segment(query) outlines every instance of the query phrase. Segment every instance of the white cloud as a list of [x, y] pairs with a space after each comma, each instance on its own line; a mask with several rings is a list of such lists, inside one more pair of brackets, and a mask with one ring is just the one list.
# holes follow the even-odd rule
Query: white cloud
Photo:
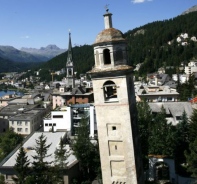
[[147, 1], [154, 1], [152, 0], [132, 0], [131, 2], [135, 4], [138, 3], [143, 3]]
[[20, 37], [24, 39], [29, 39], [31, 37], [27, 35], [25, 36]]

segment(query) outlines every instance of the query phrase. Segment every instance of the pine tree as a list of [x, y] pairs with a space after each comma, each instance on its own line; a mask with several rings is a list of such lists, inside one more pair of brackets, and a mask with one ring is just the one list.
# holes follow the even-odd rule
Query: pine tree
[[51, 154], [48, 155], [47, 153], [49, 148], [50, 148], [51, 144], [46, 145], [47, 139], [43, 134], [41, 134], [36, 141], [36, 145], [35, 149], [36, 155], [34, 156], [32, 156], [34, 160], [32, 164], [33, 173], [34, 179], [34, 183], [41, 184], [52, 184], [52, 180], [51, 177], [52, 177], [50, 164], [52, 164], [52, 162], [49, 162], [45, 161], [46, 158], [51, 156]]
[[0, 174], [0, 184], [7, 184], [5, 183], [5, 179], [4, 175]]
[[197, 109], [193, 109], [193, 112], [191, 118], [190, 116], [189, 127], [189, 142], [194, 142], [195, 139], [197, 134]]
[[10, 153], [17, 145], [21, 143], [23, 139], [22, 135], [16, 133], [11, 129], [8, 130], [0, 136], [0, 159], [2, 159]]
[[175, 129], [170, 123], [168, 124], [166, 119], [165, 118], [165, 110], [162, 106], [161, 110], [162, 111], [158, 113], [151, 124], [150, 129], [150, 133], [148, 142], [149, 144], [149, 154], [165, 155], [170, 156], [174, 156], [175, 144]]
[[29, 176], [30, 172], [29, 163], [30, 165], [28, 158], [28, 157], [25, 152], [23, 147], [21, 146], [18, 154], [16, 159], [16, 163], [14, 167], [14, 169], [17, 173], [16, 176], [18, 177], [14, 177], [13, 180], [14, 180], [16, 184], [25, 184], [26, 178]]
[[188, 172], [192, 173], [192, 176], [196, 178], [197, 180], [197, 138], [195, 138], [194, 142], [191, 142], [189, 146], [189, 150], [190, 151], [186, 152], [185, 156], [186, 154], [187, 166], [188, 164], [187, 168]]
[[181, 120], [176, 126], [176, 143], [175, 156], [176, 170], [180, 175], [184, 175], [187, 174], [185, 169], [186, 168], [182, 167], [182, 164], [186, 162], [186, 158], [184, 152], [187, 151], [188, 151], [189, 147], [189, 120], [188, 120], [186, 112], [184, 111], [182, 115]]
[[143, 159], [143, 164], [144, 168], [148, 168], [148, 140], [150, 128], [149, 127], [153, 119], [152, 115], [151, 110], [147, 102], [145, 101], [143, 102], [141, 102], [137, 103], [138, 117], [139, 131], [140, 135], [141, 147]]
[[77, 136], [74, 141], [73, 147], [74, 153], [77, 158], [81, 164], [82, 180], [85, 182], [89, 182], [89, 183], [95, 178], [98, 173], [98, 169], [100, 166], [100, 159], [98, 159], [99, 152], [98, 149], [98, 145], [97, 143], [93, 144], [90, 140], [89, 135], [89, 131], [88, 120], [84, 118], [83, 118], [80, 123], [80, 126], [77, 131]]
[[186, 160], [188, 165], [187, 170], [188, 172], [192, 173], [192, 176], [196, 178], [197, 178], [197, 136], [196, 138], [197, 132], [197, 109], [193, 109], [193, 112], [191, 118], [190, 116], [189, 131], [189, 150], [187, 151], [185, 151]]
[[62, 138], [60, 139], [59, 148], [56, 148], [54, 155], [55, 154], [54, 168], [55, 166], [54, 174], [56, 178], [56, 180], [58, 183], [62, 183], [62, 184], [64, 183], [63, 178], [64, 170], [66, 169], [67, 165], [67, 159], [69, 155], [66, 153], [67, 151], [65, 147], [65, 145]]
[[[184, 111], [182, 115], [181, 120], [177, 125], [176, 127], [177, 131], [177, 146], [179, 151], [177, 152], [181, 153], [179, 152], [183, 153], [184, 151], [185, 150], [188, 148], [189, 144], [189, 122], [186, 112]], [[180, 148], [183, 148], [184, 150], [180, 151]]]

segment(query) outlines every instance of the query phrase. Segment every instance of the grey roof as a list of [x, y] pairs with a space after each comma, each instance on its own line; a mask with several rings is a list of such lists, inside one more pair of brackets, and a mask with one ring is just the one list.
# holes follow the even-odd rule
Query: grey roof
[[[162, 95], [166, 96], [164, 95], [168, 96], [166, 95], [171, 95], [175, 96], [174, 95], [178, 96], [180, 94], [177, 91], [171, 90], [169, 86], [144, 86], [144, 89], [140, 88], [142, 87], [135, 86], [135, 91], [138, 96], [159, 96], [157, 95], [164, 96]], [[150, 91], [148, 90], [153, 88], [157, 89], [154, 91]]]
[[27, 104], [27, 99], [21, 98], [19, 99], [15, 99], [7, 103], [12, 104]]
[[167, 82], [163, 85], [165, 86], [169, 86], [171, 88], [176, 89], [177, 85], [178, 84], [174, 81], [172, 80]]
[[19, 109], [24, 108], [22, 109], [29, 110], [30, 110], [38, 106], [39, 105], [33, 105], [19, 104], [20, 105], [12, 104], [14, 105], [10, 105], [6, 106], [0, 110], [0, 115], [5, 115], [9, 116], [18, 114], [19, 113], [20, 113]]
[[[36, 140], [38, 140], [39, 136], [43, 133], [43, 135], [47, 138], [46, 145], [51, 144], [50, 148], [49, 148], [48, 152], [49, 156], [51, 153], [51, 156], [44, 159], [46, 160], [43, 160], [49, 162], [54, 161], [54, 153], [56, 149], [59, 145], [60, 140], [61, 136], [63, 139], [66, 135], [66, 132], [54, 132], [56, 133], [51, 132], [36, 132], [28, 138], [24, 143], [23, 146], [25, 151], [26, 151], [28, 158], [30, 161], [30, 166], [33, 161], [33, 160], [32, 156], [36, 155], [36, 154], [35, 150], [29, 148], [34, 148], [36, 145]], [[15, 150], [3, 160], [0, 164], [1, 167], [12, 167], [15, 165], [17, 156], [19, 152], [19, 148], [16, 150]], [[68, 159], [65, 161], [68, 162], [67, 166], [71, 165], [72, 163], [76, 161], [76, 157], [72, 154], [72, 149], [71, 151], [68, 145], [66, 147], [67, 149]]]
[[188, 119], [192, 114], [193, 110], [192, 106], [190, 102], [163, 102], [151, 103], [152, 102], [148, 103], [152, 111], [153, 112], [157, 112], [157, 113], [161, 111], [162, 105], [165, 108], [166, 112], [166, 114], [172, 114], [174, 116], [182, 116], [182, 115], [184, 111], [187, 113]]
[[50, 97], [50, 93], [45, 93], [41, 94], [44, 96], [44, 101], [48, 101]]
[[85, 104], [74, 104], [70, 106], [73, 108], [87, 108], [91, 106], [91, 104], [87, 103]]
[[72, 92], [72, 95], [80, 94], [84, 94], [85, 93], [85, 89], [84, 88], [80, 86], [80, 87], [73, 88], [71, 94]]
[[10, 121], [14, 120], [13, 121], [21, 120], [22, 122], [22, 120], [25, 121], [30, 121], [36, 117], [34, 116], [36, 116], [44, 111], [42, 110], [29, 110], [31, 111], [24, 112], [11, 117], [9, 119]]

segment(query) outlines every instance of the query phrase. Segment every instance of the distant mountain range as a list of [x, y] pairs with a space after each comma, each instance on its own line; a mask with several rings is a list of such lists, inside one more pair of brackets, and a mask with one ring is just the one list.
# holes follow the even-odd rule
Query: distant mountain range
[[66, 51], [66, 49], [61, 49], [55, 45], [49, 45], [45, 47], [41, 47], [40, 49], [32, 48], [30, 48], [22, 47], [21, 50], [22, 51], [33, 55], [39, 58], [43, 61], [45, 61], [49, 60], [58, 55]]
[[[197, 5], [196, 5], [183, 12], [181, 16], [176, 17], [170, 20], [158, 21], [136, 28], [125, 33], [125, 37], [129, 40], [129, 47], [128, 54], [132, 64], [136, 64], [145, 60], [148, 64], [148, 66], [153, 66], [150, 64], [154, 63], [154, 66], [160, 67], [164, 61], [167, 65], [173, 65], [177, 59], [176, 57], [179, 57], [179, 60], [188, 60], [196, 56], [197, 51], [194, 51], [197, 47], [195, 46], [197, 43], [193, 43], [195, 48], [191, 49], [189, 45], [183, 49], [183, 47], [178, 47], [173, 50], [178, 49], [173, 55], [169, 55], [167, 51], [172, 49], [170, 46], [166, 45], [167, 41], [174, 40], [177, 36], [186, 31], [191, 36], [196, 36], [197, 30], [196, 15], [195, 11], [197, 11]], [[50, 69], [57, 70], [65, 67], [65, 59], [67, 55], [66, 49], [61, 49], [54, 45], [49, 45], [40, 49], [32, 48], [26, 48], [24, 47], [19, 50], [11, 46], [0, 46], [0, 72], [15, 71], [22, 71], [33, 67], [38, 66], [45, 62], [43, 66], [46, 69]], [[94, 59], [93, 55], [92, 46], [85, 45], [79, 47], [77, 46], [73, 48], [74, 62], [75, 62], [76, 70], [79, 74], [84, 73], [91, 68], [94, 64]], [[158, 53], [163, 57], [162, 61], [159, 55], [155, 61], [150, 57], [150, 49], [151, 51], [151, 55]], [[145, 32], [141, 32], [141, 30], [145, 30]], [[138, 44], [141, 43], [142, 47]], [[179, 52], [178, 56], [175, 55]], [[157, 57], [154, 55], [154, 59]], [[165, 49], [160, 49], [165, 47]], [[165, 53], [162, 52], [166, 51]]]
[[33, 62], [42, 62], [47, 61], [56, 56], [66, 51], [66, 49], [61, 49], [59, 48], [55, 45], [49, 45], [45, 47], [41, 47], [40, 49], [30, 48], [21, 48], [21, 50], [19, 50], [11, 46], [0, 46], [0, 56], [1, 58], [16, 62], [28, 62], [26, 63]]

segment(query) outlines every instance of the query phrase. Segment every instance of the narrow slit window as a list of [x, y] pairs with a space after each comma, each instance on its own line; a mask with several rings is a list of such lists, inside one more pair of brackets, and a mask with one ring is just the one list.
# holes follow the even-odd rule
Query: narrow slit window
[[104, 49], [103, 54], [104, 59], [103, 57], [104, 61], [105, 66], [107, 64], [111, 64], [110, 50], [108, 49]]

